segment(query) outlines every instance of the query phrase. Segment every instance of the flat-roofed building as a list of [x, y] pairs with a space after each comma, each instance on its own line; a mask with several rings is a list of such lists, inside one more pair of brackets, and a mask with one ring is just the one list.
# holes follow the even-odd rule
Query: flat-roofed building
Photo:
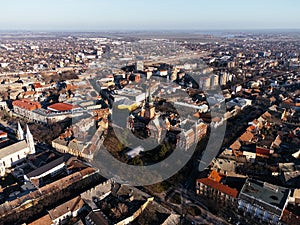
[[135, 101], [136, 103], [140, 103], [144, 101], [146, 97], [145, 93], [140, 90], [138, 90], [131, 88], [123, 88], [122, 90], [118, 90], [117, 94], [120, 96], [126, 97], [131, 100]]
[[198, 105], [196, 103], [189, 101], [191, 102], [179, 102], [177, 101], [173, 103], [176, 105], [174, 106], [179, 107], [186, 107], [186, 109], [191, 109], [196, 110], [201, 113], [205, 113], [208, 112], [209, 108], [210, 107], [206, 104]]
[[290, 194], [290, 190], [286, 188], [255, 180], [247, 179], [239, 195], [238, 205], [238, 209], [246, 215], [256, 220], [260, 220], [268, 223], [269, 224], [278, 224], [279, 221], [288, 202], [288, 197]]

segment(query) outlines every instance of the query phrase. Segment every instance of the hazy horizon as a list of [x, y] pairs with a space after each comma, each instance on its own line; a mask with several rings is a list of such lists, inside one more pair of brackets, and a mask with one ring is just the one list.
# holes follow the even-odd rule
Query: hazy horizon
[[149, 32], [154, 33], [206, 33], [218, 33], [222, 32], [235, 33], [244, 33], [248, 32], [259, 33], [270, 33], [268, 32], [281, 33], [279, 32], [285, 33], [296, 32], [296, 33], [300, 32], [300, 28], [289, 29], [289, 28], [255, 29], [90, 29], [92, 30], [84, 29], [29, 29], [1, 29], [0, 27], [0, 33], [19, 33], [17, 32], [24, 33], [28, 32], [35, 33], [90, 33], [96, 33], [100, 32], [115, 33], [125, 33], [136, 32], [145, 33]]
[[24, 1], [18, 0], [13, 0], [1, 4], [2, 11], [0, 17], [0, 30], [56, 31], [105, 31], [151, 30], [199, 30], [203, 31], [220, 30], [296, 30], [300, 29], [300, 15], [298, 12], [300, 5], [300, 1], [285, 0], [287, 1], [273, 0], [243, 2], [235, 0], [210, 2], [201, 0], [188, 0], [184, 1], [176, 0], [166, 0], [162, 1], [156, 0], [149, 1], [141, 0], [133, 0], [129, 1], [117, 0], [106, 1], [102, 0], [86, 0], [88, 1], [70, 0], [47, 0], [43, 1], [31, 0]]

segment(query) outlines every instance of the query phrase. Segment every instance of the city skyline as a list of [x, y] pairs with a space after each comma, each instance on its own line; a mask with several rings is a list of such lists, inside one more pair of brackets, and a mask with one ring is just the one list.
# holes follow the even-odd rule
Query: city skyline
[[72, 1], [68, 0], [60, 1], [45, 1], [41, 2], [34, 0], [23, 1], [15, 0], [2, 4], [2, 12], [0, 16], [0, 30], [53, 30], [80, 31], [115, 30], [220, 30], [285, 29], [300, 29], [300, 15], [297, 13], [300, 3], [292, 1], [262, 1], [240, 2], [235, 0], [225, 1], [213, 1], [215, 2], [189, 0], [184, 2], [179, 0], [171, 1], [161, 1], [155, 0], [150, 2], [134, 0], [127, 2], [119, 0], [107, 1], [98, 1], [94, 0], [84, 1]]
[[[209, 224], [246, 224], [299, 225], [300, 207], [300, 29], [289, 29], [298, 18], [291, 6], [260, 4], [261, 10], [254, 10], [258, 5], [255, 1], [247, 4], [219, 3], [216, 10], [216, 2], [202, 5], [203, 15], [199, 10], [201, 2], [193, 5], [187, 0], [180, 6], [179, 1], [151, 1], [147, 6], [143, 0], [125, 3], [115, 0], [101, 4], [97, 1], [72, 1], [38, 3], [30, 0], [16, 6], [6, 3], [0, 19], [0, 75], [0, 224], [50, 225], [54, 224], [93, 225], [130, 224], [134, 225]], [[209, 26], [205, 27], [205, 21], [210, 21]], [[275, 28], [285, 24], [284, 28]], [[249, 24], [242, 27], [238, 24]]]

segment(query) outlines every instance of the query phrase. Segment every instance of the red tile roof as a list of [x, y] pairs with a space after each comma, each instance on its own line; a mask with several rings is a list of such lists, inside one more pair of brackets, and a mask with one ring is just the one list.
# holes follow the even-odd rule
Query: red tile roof
[[247, 130], [247, 131], [251, 132], [256, 130], [256, 127], [253, 125], [252, 125], [248, 127]]
[[53, 104], [49, 106], [48, 107], [49, 110], [56, 111], [69, 111], [75, 108], [78, 108], [78, 106], [74, 106], [70, 104], [66, 103], [56, 103], [54, 104]]
[[209, 176], [209, 179], [213, 180], [219, 183], [222, 179], [222, 178], [216, 170], [212, 170], [212, 171]]
[[291, 105], [291, 106], [295, 105], [294, 101], [290, 98], [282, 102], [283, 103], [287, 105]]
[[25, 96], [33, 95], [37, 92], [33, 91], [27, 91], [23, 93], [22, 92], [23, 96]]
[[257, 147], [256, 148], [256, 154], [268, 156], [271, 154], [270, 150], [265, 148]]
[[65, 215], [70, 212], [72, 213], [77, 211], [83, 207], [84, 205], [84, 201], [80, 198], [82, 197], [78, 196], [62, 204], [57, 206], [57, 207], [50, 210], [48, 212], [50, 216], [53, 220], [55, 220], [59, 218], [64, 215]]
[[267, 110], [262, 116], [264, 119], [271, 118], [272, 116]]
[[239, 150], [241, 147], [241, 143], [237, 140], [229, 147], [233, 150]]
[[207, 178], [201, 178], [203, 179], [198, 179], [197, 182], [203, 183], [203, 184], [212, 188], [218, 190], [223, 193], [227, 195], [234, 197], [232, 198], [237, 198], [238, 194], [238, 191], [235, 189], [229, 187], [223, 184], [217, 182], [211, 179]]
[[250, 142], [253, 138], [254, 136], [251, 132], [247, 131], [243, 133], [240, 137], [240, 141], [245, 142]]
[[7, 133], [1, 130], [0, 131], [0, 138], [3, 137], [7, 137]]
[[297, 215], [293, 213], [286, 209], [283, 212], [281, 219], [285, 224], [294, 225], [300, 225], [300, 216]]
[[41, 108], [41, 104], [37, 102], [32, 101], [27, 99], [20, 99], [22, 100], [17, 100], [12, 103], [13, 106], [16, 106], [21, 108], [26, 109], [30, 111], [35, 110], [33, 109]]
[[67, 84], [66, 86], [66, 90], [74, 90], [78, 89], [78, 86], [77, 85]]
[[41, 88], [42, 87], [41, 83], [37, 83], [39, 82], [33, 84], [35, 88]]
[[52, 225], [52, 221], [49, 215], [49, 214], [46, 215], [38, 219], [33, 222], [28, 224], [29, 225], [42, 225], [40, 224], [45, 225]]
[[213, 117], [211, 121], [214, 122], [220, 122], [221, 120], [221, 118], [219, 117]]
[[96, 172], [97, 171], [93, 168], [88, 167], [84, 169], [79, 172], [76, 172], [51, 183], [46, 185], [42, 187], [38, 190], [31, 192], [29, 194], [22, 196], [19, 198], [11, 201], [7, 203], [6, 208], [2, 205], [0, 205], [0, 215], [3, 215], [10, 212], [12, 208], [22, 207], [21, 206], [21, 204], [23, 204], [29, 199], [35, 199], [40, 198], [44, 195], [46, 195], [50, 193], [55, 193], [58, 191], [63, 191], [68, 187], [81, 180], [84, 176], [89, 176]]

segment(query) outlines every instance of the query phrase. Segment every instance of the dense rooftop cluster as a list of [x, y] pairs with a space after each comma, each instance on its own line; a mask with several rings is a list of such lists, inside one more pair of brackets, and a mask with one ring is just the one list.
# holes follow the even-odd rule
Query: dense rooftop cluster
[[[297, 34], [235, 34], [228, 36], [201, 36], [189, 40], [181, 37], [165, 37], [151, 38], [107, 35], [74, 33], [70, 34], [27, 34], [23, 37], [7, 36], [0, 39], [0, 106], [1, 112], [0, 143], [0, 223], [56, 224], [62, 221], [80, 224], [174, 224], [190, 222], [208, 223], [217, 219], [204, 208], [203, 203], [214, 205], [213, 210], [229, 222], [247, 224], [299, 224], [300, 134], [300, 74], [299, 41]], [[192, 148], [196, 149], [192, 158], [183, 169], [166, 183], [173, 183], [169, 187], [157, 186], [135, 188], [118, 184], [112, 179], [103, 178], [90, 163], [105, 148], [120, 161], [137, 166], [150, 165], [165, 159], [177, 148], [183, 154], [190, 154]], [[222, 147], [215, 149], [204, 149], [211, 130], [227, 127]], [[129, 134], [133, 134], [146, 145], [155, 143], [156, 148], [146, 152], [144, 146], [130, 146]], [[204, 153], [212, 156], [205, 171], [197, 171]], [[22, 130], [26, 125], [26, 136]]]

